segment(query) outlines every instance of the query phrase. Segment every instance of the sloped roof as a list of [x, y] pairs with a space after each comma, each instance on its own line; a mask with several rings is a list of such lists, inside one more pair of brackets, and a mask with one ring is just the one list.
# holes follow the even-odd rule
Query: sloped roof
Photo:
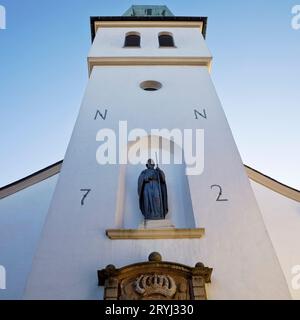
[[[30, 175], [24, 178], [6, 186], [0, 188], [0, 199], [4, 198], [24, 189], [42, 181], [51, 177], [59, 173], [63, 162], [63, 160]], [[250, 179], [286, 197], [296, 201], [300, 203], [300, 191], [284, 184], [263, 174], [260, 172], [250, 167], [245, 165], [245, 169], [247, 174]]]
[[140, 16], [138, 17], [147, 16], [160, 16], [164, 17], [169, 16], [174, 16], [167, 6], [163, 5], [133, 5], [122, 15], [125, 16]]

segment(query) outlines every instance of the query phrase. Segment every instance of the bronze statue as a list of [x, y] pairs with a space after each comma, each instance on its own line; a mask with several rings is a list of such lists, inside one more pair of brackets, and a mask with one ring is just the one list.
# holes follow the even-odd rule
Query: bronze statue
[[165, 173], [157, 166], [155, 169], [155, 164], [153, 160], [149, 159], [146, 165], [147, 169], [142, 172], [139, 177], [138, 182], [138, 187], [139, 203], [140, 209], [146, 220], [164, 220], [168, 211], [167, 186], [166, 187]]

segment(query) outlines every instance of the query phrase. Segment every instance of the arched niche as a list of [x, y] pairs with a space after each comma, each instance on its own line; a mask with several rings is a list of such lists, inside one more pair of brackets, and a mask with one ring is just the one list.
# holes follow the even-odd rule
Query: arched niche
[[[139, 159], [142, 159], [140, 164], [132, 164], [129, 160], [127, 164], [119, 165], [118, 189], [116, 203], [115, 224], [117, 228], [123, 228], [128, 229], [137, 228], [143, 223], [144, 219], [139, 207], [139, 200], [137, 190], [137, 183], [139, 175], [142, 171], [146, 169], [145, 164], [150, 157], [156, 162], [156, 153], [158, 157], [159, 167], [165, 172], [168, 192], [168, 200], [169, 212], [166, 217], [176, 228], [195, 228], [195, 223], [188, 181], [187, 177], [185, 173], [186, 167], [184, 160], [182, 148], [172, 140], [159, 136], [148, 135], [143, 137], [137, 141], [128, 143], [127, 150], [129, 159], [131, 153], [138, 149], [140, 150]], [[169, 158], [171, 160], [169, 164], [165, 164]]]

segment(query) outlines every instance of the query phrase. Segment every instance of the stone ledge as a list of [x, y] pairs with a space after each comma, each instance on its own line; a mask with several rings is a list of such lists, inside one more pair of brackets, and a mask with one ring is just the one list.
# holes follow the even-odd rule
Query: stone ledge
[[183, 229], [171, 228], [166, 229], [110, 229], [106, 230], [106, 234], [109, 239], [114, 240], [119, 240], [140, 239], [198, 239], [204, 236], [205, 232], [204, 228]]

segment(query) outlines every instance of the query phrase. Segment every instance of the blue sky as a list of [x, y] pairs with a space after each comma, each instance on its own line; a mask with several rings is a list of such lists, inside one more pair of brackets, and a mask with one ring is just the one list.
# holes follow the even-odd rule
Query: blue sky
[[7, 29], [0, 32], [0, 187], [63, 159], [77, 115], [88, 78], [86, 58], [91, 44], [89, 16], [121, 15], [133, 4], [166, 4], [175, 15], [200, 16], [208, 16], [207, 43], [214, 57], [212, 73], [213, 79], [244, 162], [258, 170], [290, 186], [300, 189], [300, 79], [300, 32], [291, 28], [291, 9], [298, 2], [285, 0], [270, 1], [204, 0], [167, 1], [87, 0], [0, 0], [0, 5], [6, 6]]

